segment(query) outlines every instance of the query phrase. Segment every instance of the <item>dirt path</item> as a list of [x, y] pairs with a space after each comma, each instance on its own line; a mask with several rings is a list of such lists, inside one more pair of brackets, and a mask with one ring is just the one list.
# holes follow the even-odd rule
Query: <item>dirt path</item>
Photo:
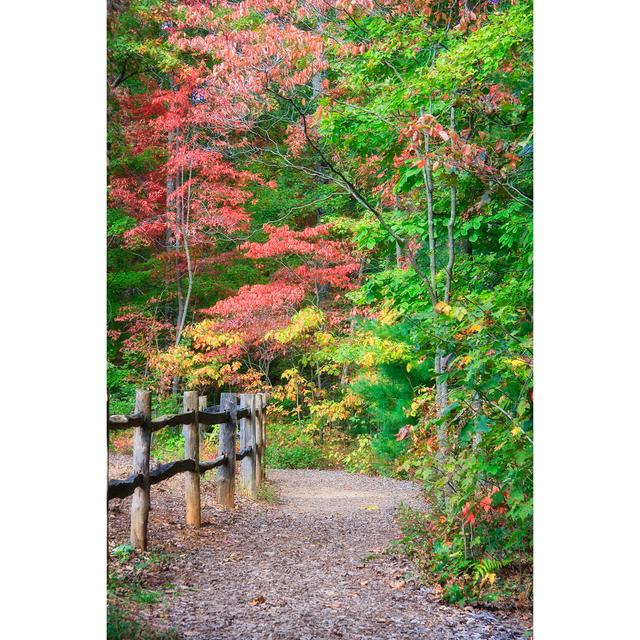
[[[349, 474], [337, 471], [273, 470], [269, 476], [279, 489], [282, 504], [254, 504], [240, 498], [238, 508], [231, 513], [218, 509], [213, 500], [213, 483], [207, 483], [203, 493], [204, 527], [196, 533], [182, 526], [182, 485], [179, 477], [153, 488], [150, 538], [153, 549], [169, 554], [170, 559], [155, 578], [159, 586], [170, 582], [173, 595], [167, 595], [163, 602], [142, 607], [140, 615], [157, 625], [176, 628], [184, 637], [206, 640], [319, 640], [323, 639], [430, 640], [514, 640], [523, 637], [520, 628], [487, 612], [444, 606], [411, 579], [408, 563], [381, 552], [398, 533], [394, 523], [394, 511], [400, 503], [416, 505], [419, 501], [416, 485], [407, 482]], [[110, 506], [110, 546], [126, 541], [128, 504]]]

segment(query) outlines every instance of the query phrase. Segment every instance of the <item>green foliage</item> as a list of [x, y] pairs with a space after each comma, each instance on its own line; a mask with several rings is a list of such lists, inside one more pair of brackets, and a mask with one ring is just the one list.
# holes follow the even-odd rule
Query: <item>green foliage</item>
[[152, 604], [162, 600], [162, 595], [160, 592], [143, 587], [137, 580], [130, 581], [114, 575], [110, 575], [108, 582], [108, 594], [125, 601], [141, 604]]
[[378, 473], [384, 474], [389, 471], [380, 455], [376, 454], [372, 445], [371, 437], [366, 435], [360, 435], [355, 438], [355, 445], [351, 451], [343, 458], [343, 463], [345, 470], [354, 473], [374, 474]]
[[473, 565], [473, 573], [475, 580], [481, 583], [485, 581], [486, 579], [491, 577], [491, 575], [496, 573], [510, 564], [510, 559], [483, 558]]
[[396, 458], [406, 448], [404, 444], [395, 440], [396, 435], [402, 426], [406, 424], [404, 409], [410, 403], [412, 396], [409, 384], [403, 376], [394, 376], [400, 367], [388, 365], [382, 367], [378, 379], [372, 381], [365, 378], [355, 380], [353, 384], [353, 391], [362, 397], [366, 405], [366, 414], [370, 420], [370, 430], [375, 431], [371, 441], [371, 447], [376, 454], [388, 460]]
[[327, 452], [314, 437], [313, 427], [308, 423], [285, 424], [281, 423], [268, 423], [268, 445], [265, 450], [265, 459], [267, 468], [284, 468], [297, 469], [312, 468], [321, 469], [333, 466]]
[[181, 458], [184, 451], [184, 437], [180, 427], [168, 427], [157, 432], [153, 435], [151, 455], [155, 459], [161, 461], [166, 461], [173, 460], [177, 458]]
[[133, 547], [129, 544], [123, 544], [118, 546], [113, 549], [112, 554], [115, 558], [118, 558], [122, 562], [126, 562], [134, 551]]
[[512, 552], [507, 555], [502, 548], [495, 551], [495, 555], [487, 555], [474, 540], [469, 527], [462, 527], [462, 534], [457, 534], [459, 523], [448, 520], [441, 514], [420, 511], [405, 507], [400, 511], [398, 519], [403, 536], [394, 543], [399, 549], [413, 559], [419, 567], [422, 578], [428, 582], [438, 584], [444, 600], [453, 604], [462, 605], [478, 602], [492, 602], [503, 598], [526, 597], [530, 599], [532, 595], [531, 569], [530, 558]]
[[319, 469], [326, 468], [328, 464], [321, 446], [299, 445], [294, 444], [288, 447], [278, 448], [268, 447], [266, 450], [266, 467], [275, 468], [301, 469], [314, 468]]

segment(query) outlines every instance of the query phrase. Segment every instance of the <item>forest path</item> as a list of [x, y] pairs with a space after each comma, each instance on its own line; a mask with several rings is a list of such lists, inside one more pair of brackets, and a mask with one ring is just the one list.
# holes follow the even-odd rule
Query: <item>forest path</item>
[[[393, 517], [399, 504], [420, 505], [419, 489], [413, 483], [336, 471], [298, 470], [271, 470], [268, 478], [279, 487], [280, 504], [254, 503], [239, 497], [237, 510], [230, 512], [218, 508], [213, 499], [213, 482], [207, 481], [203, 492], [203, 528], [196, 532], [183, 526], [182, 484], [179, 477], [153, 488], [149, 533], [152, 549], [166, 552], [168, 559], [156, 573], [150, 588], [171, 583], [171, 592], [162, 602], [141, 607], [139, 615], [155, 625], [176, 628], [184, 638], [211, 640], [322, 640], [326, 639], [427, 640], [515, 640], [523, 637], [521, 627], [485, 611], [457, 608], [441, 604], [412, 578], [408, 561], [383, 552], [398, 533]], [[126, 541], [128, 504], [110, 509], [110, 546]]]

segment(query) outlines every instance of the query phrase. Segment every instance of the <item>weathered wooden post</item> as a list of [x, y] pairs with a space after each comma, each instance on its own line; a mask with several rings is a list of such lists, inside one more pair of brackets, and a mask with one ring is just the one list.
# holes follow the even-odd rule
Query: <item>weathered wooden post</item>
[[240, 395], [240, 409], [249, 409], [251, 413], [250, 418], [242, 418], [240, 421], [240, 451], [250, 447], [253, 451], [241, 460], [240, 467], [240, 479], [241, 485], [251, 499], [257, 498], [256, 473], [256, 466], [255, 409], [255, 394], [244, 393]]
[[[198, 401], [198, 407], [199, 411], [204, 411], [207, 406], [207, 395], [200, 395]], [[205, 431], [206, 425], [200, 423], [199, 428], [199, 434], [200, 441], [201, 443], [205, 435]]]
[[201, 525], [200, 479], [199, 468], [199, 450], [198, 391], [184, 391], [183, 407], [184, 412], [195, 411], [195, 417], [192, 423], [183, 425], [183, 431], [185, 443], [185, 458], [195, 460], [195, 470], [185, 472], [185, 481], [186, 523], [198, 529]]
[[222, 393], [220, 401], [220, 412], [229, 412], [229, 419], [224, 423], [220, 425], [219, 436], [219, 455], [226, 455], [226, 463], [218, 467], [217, 480], [217, 500], [220, 505], [230, 509], [234, 508], [235, 474], [235, 436], [237, 421], [237, 401], [235, 393]]
[[261, 434], [262, 445], [261, 460], [261, 479], [265, 481], [266, 477], [265, 450], [267, 445], [265, 413], [266, 407], [266, 393], [259, 393], [259, 404], [260, 408], [259, 417], [259, 427]]
[[262, 482], [264, 475], [264, 462], [263, 457], [264, 445], [262, 425], [262, 418], [263, 414], [262, 403], [262, 394], [258, 393], [254, 395], [252, 419], [256, 442], [256, 462], [255, 475], [257, 488], [259, 488]]
[[132, 497], [131, 508], [130, 539], [131, 544], [135, 549], [146, 550], [148, 541], [147, 534], [150, 505], [149, 465], [150, 459], [151, 433], [150, 427], [151, 411], [151, 392], [146, 390], [136, 390], [135, 413], [142, 413], [145, 418], [145, 423], [141, 426], [134, 428], [133, 461], [133, 474], [143, 474], [143, 484], [135, 489]]

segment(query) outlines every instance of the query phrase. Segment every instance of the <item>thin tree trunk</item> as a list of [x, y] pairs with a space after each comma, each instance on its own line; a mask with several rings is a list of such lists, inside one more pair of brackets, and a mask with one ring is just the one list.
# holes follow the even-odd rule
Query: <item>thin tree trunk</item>
[[[446, 278], [444, 296], [444, 302], [449, 303], [451, 295], [452, 276], [455, 257], [454, 234], [454, 226], [456, 217], [457, 199], [457, 191], [455, 177], [450, 190], [451, 204], [450, 216], [447, 227], [448, 262], [446, 268]], [[440, 418], [448, 404], [448, 384], [446, 380], [436, 381], [436, 400]], [[447, 455], [449, 448], [447, 440], [446, 423], [439, 425], [438, 432], [439, 454], [442, 462]], [[443, 350], [439, 349], [436, 354], [435, 365], [436, 376], [446, 373], [446, 357]], [[451, 129], [455, 132], [455, 108], [451, 106]], [[445, 500], [448, 493], [445, 489]]]
[[[436, 381], [436, 401], [438, 408], [438, 415], [442, 416], [445, 409], [448, 403], [448, 385], [446, 380]], [[436, 377], [446, 373], [446, 357], [443, 349], [439, 348], [436, 353], [435, 362], [435, 368]]]
[[[181, 218], [180, 205], [176, 201], [176, 230], [174, 248], [174, 266], [176, 279], [177, 295], [177, 302], [178, 306], [177, 310], [175, 334], [175, 345], [179, 345], [180, 333], [180, 325], [184, 310], [184, 300], [182, 284], [182, 277], [180, 271], [178, 257], [180, 250], [180, 238], [177, 230], [181, 227]], [[175, 376], [172, 382], [172, 390], [174, 394], [178, 394], [180, 380], [179, 376]], [[179, 182], [179, 178], [177, 175], [176, 182]]]
[[[180, 276], [178, 266], [178, 238], [175, 230], [178, 220], [178, 204], [172, 200], [177, 186], [178, 178], [177, 174], [167, 172], [166, 183], [166, 204], [167, 220], [168, 226], [166, 232], [166, 247], [167, 251], [172, 252], [174, 257], [174, 272], [176, 279], [177, 287], [178, 305], [176, 325], [176, 330], [182, 311], [182, 296]], [[168, 132], [167, 141], [169, 159], [172, 158], [175, 152], [177, 132], [176, 129]], [[179, 377], [175, 376], [172, 381], [172, 393], [177, 395], [179, 388]], [[174, 212], [174, 233], [169, 226], [172, 212]]]
[[[446, 277], [444, 299], [444, 303], [449, 303], [451, 294], [451, 289], [454, 263], [455, 259], [454, 228], [457, 211], [457, 178], [454, 173], [452, 184], [450, 188], [450, 198], [451, 202], [450, 215], [447, 227], [448, 262], [446, 268]], [[451, 130], [455, 132], [455, 107], [451, 106]]]
[[179, 272], [178, 255], [177, 251], [179, 250], [180, 246], [179, 240], [176, 240], [175, 270], [177, 281], [176, 279], [177, 289], [177, 302], [178, 304], [176, 317], [175, 340], [175, 345], [177, 346], [179, 342], [179, 328], [184, 309], [184, 299], [182, 285], [182, 279]]
[[176, 334], [176, 346], [179, 345], [183, 329], [185, 324], [193, 283], [193, 273], [191, 257], [188, 241], [191, 191], [191, 187], [192, 167], [190, 162], [189, 169], [186, 214], [184, 212], [184, 204], [183, 207], [183, 220], [182, 229], [183, 243], [187, 265], [188, 284], [186, 296], [184, 300], [182, 311], [178, 324]]
[[321, 94], [323, 89], [322, 87], [322, 83], [325, 76], [326, 72], [322, 71], [318, 71], [312, 75], [312, 99], [316, 98]]
[[[477, 391], [474, 391], [471, 406], [475, 417], [480, 416], [482, 407], [480, 397]], [[477, 430], [474, 434], [472, 442], [472, 449], [477, 449], [482, 439], [482, 433]]]
[[[431, 286], [434, 292], [436, 291], [436, 267], [435, 244], [434, 218], [433, 203], [433, 183], [431, 166], [431, 162], [429, 157], [430, 147], [429, 134], [423, 130], [424, 152], [424, 163], [422, 169], [426, 195], [427, 205], [428, 235], [430, 275]], [[420, 110], [420, 115], [424, 117], [424, 109], [422, 106]], [[431, 103], [429, 111], [431, 115]]]
[[[436, 457], [441, 468], [444, 468], [450, 452], [447, 434], [447, 420], [443, 420], [437, 427], [437, 433], [438, 449]], [[436, 381], [436, 402], [438, 409], [438, 417], [443, 417], [443, 415], [448, 403], [448, 384], [447, 380]], [[440, 376], [446, 372], [446, 357], [443, 349], [439, 348], [436, 353], [435, 360], [435, 370], [436, 376]], [[449, 476], [445, 473], [445, 482], [443, 486], [443, 492], [440, 499], [442, 507], [447, 507], [451, 493], [451, 488], [449, 484]]]

